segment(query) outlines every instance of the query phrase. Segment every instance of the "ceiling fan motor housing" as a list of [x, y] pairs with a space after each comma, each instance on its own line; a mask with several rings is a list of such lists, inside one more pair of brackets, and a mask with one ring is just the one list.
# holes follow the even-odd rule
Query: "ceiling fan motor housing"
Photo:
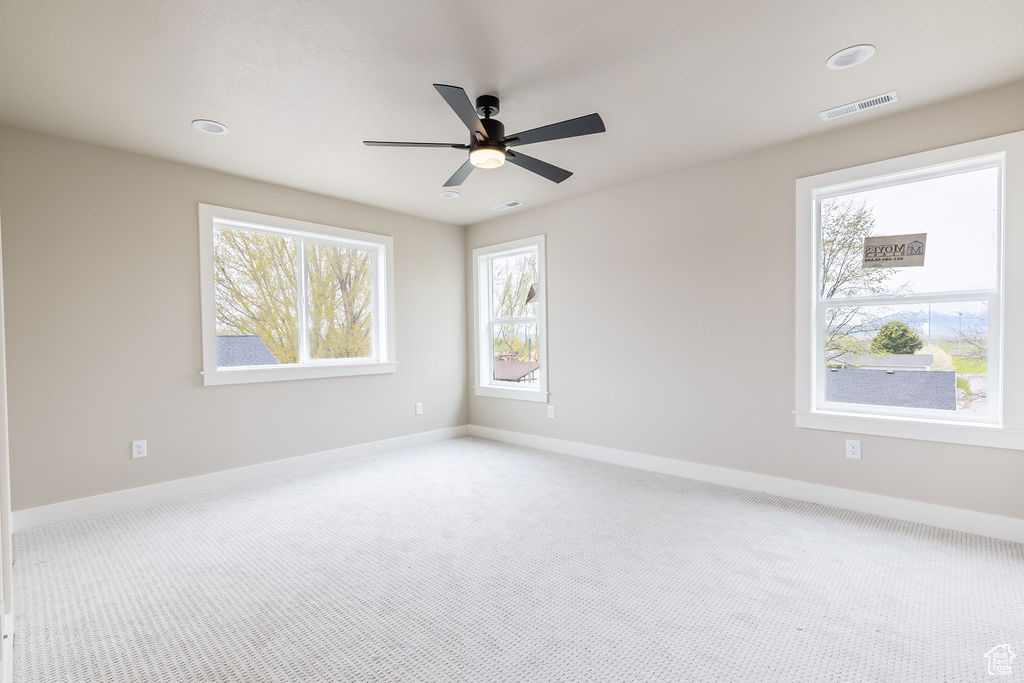
[[487, 135], [485, 140], [481, 141], [476, 140], [475, 136], [471, 136], [471, 148], [484, 147], [491, 147], [504, 150], [506, 145], [502, 142], [505, 136], [504, 129], [504, 125], [496, 119], [485, 118], [480, 121]]

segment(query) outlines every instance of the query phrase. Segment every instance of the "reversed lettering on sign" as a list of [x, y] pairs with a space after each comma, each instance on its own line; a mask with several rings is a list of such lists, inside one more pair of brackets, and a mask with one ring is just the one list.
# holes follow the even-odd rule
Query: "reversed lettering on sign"
[[882, 236], [865, 238], [864, 245], [863, 268], [905, 267], [924, 266], [926, 239], [926, 233], [915, 234]]

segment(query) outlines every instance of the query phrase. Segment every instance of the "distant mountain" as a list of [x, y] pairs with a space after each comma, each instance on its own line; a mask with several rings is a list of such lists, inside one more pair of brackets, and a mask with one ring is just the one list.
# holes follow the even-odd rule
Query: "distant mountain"
[[957, 315], [932, 311], [930, 318], [926, 310], [919, 314], [911, 316], [892, 316], [893, 319], [903, 320], [923, 337], [929, 334], [933, 340], [948, 339], [956, 340], [961, 332], [968, 335], [987, 328], [987, 315], [965, 314], [961, 317]]
[[[987, 328], [987, 315], [971, 314], [965, 314], [961, 316], [949, 313], [932, 311], [929, 319], [927, 307], [917, 312], [904, 312], [883, 317], [879, 319], [879, 324], [892, 321], [899, 321], [905, 323], [926, 340], [930, 337], [932, 341], [956, 341], [960, 336], [960, 330], [965, 337]], [[949, 305], [943, 304], [944, 308]]]

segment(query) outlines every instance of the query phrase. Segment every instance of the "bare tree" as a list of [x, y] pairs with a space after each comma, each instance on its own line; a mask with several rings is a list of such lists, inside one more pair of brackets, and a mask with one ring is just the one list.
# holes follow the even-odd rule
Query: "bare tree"
[[[862, 268], [864, 238], [872, 236], [875, 226], [875, 218], [866, 203], [837, 197], [821, 201], [821, 277], [820, 296], [825, 299], [840, 297], [867, 296], [880, 294], [891, 291], [887, 284], [894, 272], [888, 268]], [[860, 354], [869, 351], [865, 338], [878, 330], [880, 322], [876, 316], [867, 315], [859, 305], [830, 307], [825, 312], [825, 355], [826, 363], [848, 353]]]
[[215, 234], [215, 267], [218, 334], [258, 335], [279, 363], [293, 363], [298, 361], [297, 258], [296, 239], [239, 230], [218, 230]]
[[370, 252], [324, 244], [309, 243], [306, 247], [306, 256], [309, 291], [310, 358], [345, 358], [370, 356], [372, 352], [372, 287], [371, 283], [372, 265]]
[[958, 341], [961, 348], [973, 357], [982, 358], [987, 358], [988, 331], [987, 317], [976, 312], [958, 312], [959, 319]]
[[[988, 338], [988, 329], [987, 316], [972, 312], [959, 311], [958, 316], [958, 346], [973, 363], [985, 362], [987, 370]], [[978, 376], [982, 376], [986, 373], [958, 372], [957, 388], [958, 402], [964, 406], [970, 405], [974, 400], [987, 398], [987, 382], [978, 381]]]
[[[293, 238], [249, 231], [224, 229], [215, 233], [215, 261], [217, 334], [258, 335], [279, 363], [293, 363], [298, 361], [300, 335], [307, 332], [299, 330], [297, 241]], [[372, 259], [369, 251], [312, 242], [306, 244], [309, 353], [312, 358], [366, 357], [372, 353]]]
[[[492, 261], [495, 303], [494, 316], [501, 318], [519, 318], [531, 315], [531, 307], [537, 306], [535, 302], [527, 303], [530, 287], [536, 287], [538, 282], [538, 269], [536, 254], [524, 254], [511, 257], [496, 259]], [[495, 330], [494, 351], [497, 356], [511, 357], [520, 361], [536, 361], [538, 354], [536, 335], [536, 327], [523, 324], [506, 324]]]

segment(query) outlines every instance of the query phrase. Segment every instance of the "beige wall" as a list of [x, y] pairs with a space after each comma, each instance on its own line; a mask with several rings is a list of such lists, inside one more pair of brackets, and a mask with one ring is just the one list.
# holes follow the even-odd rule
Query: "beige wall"
[[799, 177], [1017, 130], [1024, 128], [1024, 81], [1011, 86], [658, 177], [471, 226], [466, 249], [541, 233], [547, 234], [550, 393], [558, 417], [548, 420], [544, 404], [469, 396], [469, 419], [475, 424], [590, 443], [958, 507], [1024, 518], [1024, 452], [865, 436], [862, 461], [846, 460], [843, 434], [794, 428], [794, 180]]
[[[1024, 518], [1024, 453], [865, 436], [863, 462], [843, 458], [843, 434], [793, 428], [794, 178], [1024, 128], [1024, 82], [1004, 88], [512, 215], [464, 230], [439, 223], [214, 172], [0, 126], [0, 208], [2, 212], [13, 505], [17, 509], [467, 422], [465, 320], [467, 248], [540, 233], [548, 234], [550, 387], [558, 418], [547, 420], [544, 405], [471, 396], [469, 422]], [[394, 235], [399, 372], [389, 375], [213, 387], [201, 387], [196, 205], [199, 201]], [[129, 440], [148, 438], [150, 458], [131, 461]], [[728, 264], [708, 258], [726, 243], [731, 250]], [[417, 399], [426, 405], [423, 417], [412, 414]]]
[[[465, 387], [463, 229], [352, 203], [154, 159], [9, 128], [0, 128], [0, 208], [2, 212], [13, 507], [19, 509], [405, 434], [465, 423]], [[197, 222], [198, 201], [392, 235], [396, 251], [397, 374], [213, 387], [202, 387]], [[132, 462], [128, 446], [131, 439], [148, 439], [149, 458]], [[414, 416], [414, 401], [424, 401], [425, 414]]]

